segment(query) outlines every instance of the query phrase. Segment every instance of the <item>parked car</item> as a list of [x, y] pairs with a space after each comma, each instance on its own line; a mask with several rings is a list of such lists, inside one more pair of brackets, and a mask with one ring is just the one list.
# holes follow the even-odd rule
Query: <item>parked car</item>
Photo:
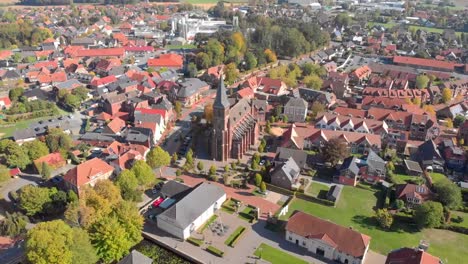
[[56, 177], [51, 178], [51, 182], [55, 184], [61, 183], [60, 182], [64, 179], [60, 176], [56, 176]]

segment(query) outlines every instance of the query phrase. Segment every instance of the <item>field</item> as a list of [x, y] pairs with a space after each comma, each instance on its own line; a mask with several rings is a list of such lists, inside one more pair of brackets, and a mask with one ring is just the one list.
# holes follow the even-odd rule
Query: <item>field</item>
[[426, 240], [430, 245], [429, 252], [451, 263], [462, 263], [464, 260], [462, 256], [468, 255], [468, 247], [464, 246], [468, 244], [468, 236], [453, 232], [444, 230], [428, 229], [421, 232], [411, 225], [403, 223], [395, 222], [390, 231], [380, 229], [374, 219], [374, 208], [377, 203], [378, 192], [353, 187], [345, 186], [340, 200], [335, 208], [303, 200], [297, 199], [293, 200], [289, 207], [289, 213], [283, 218], [288, 218], [296, 210], [300, 210], [318, 217], [329, 220], [341, 225], [348, 227], [352, 227], [356, 230], [372, 237], [370, 248], [382, 254], [386, 254], [392, 250], [403, 246], [414, 247], [418, 245], [421, 239]]
[[254, 255], [259, 257], [273, 264], [282, 264], [286, 263], [291, 264], [307, 264], [307, 262], [303, 260], [289, 254], [281, 250], [272, 247], [266, 244], [262, 243], [257, 249], [254, 253]]
[[320, 193], [328, 192], [329, 188], [328, 186], [320, 183], [314, 182], [313, 181], [307, 190], [307, 192], [311, 195], [315, 197], [318, 197]]
[[448, 179], [444, 174], [433, 172], [431, 172], [430, 175], [432, 179], [433, 183], [434, 184]]

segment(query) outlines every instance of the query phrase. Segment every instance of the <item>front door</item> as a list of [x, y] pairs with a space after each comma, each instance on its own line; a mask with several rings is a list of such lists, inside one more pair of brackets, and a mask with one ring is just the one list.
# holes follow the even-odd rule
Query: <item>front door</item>
[[324, 256], [325, 253], [324, 250], [317, 248], [316, 250], [316, 254], [320, 256]]

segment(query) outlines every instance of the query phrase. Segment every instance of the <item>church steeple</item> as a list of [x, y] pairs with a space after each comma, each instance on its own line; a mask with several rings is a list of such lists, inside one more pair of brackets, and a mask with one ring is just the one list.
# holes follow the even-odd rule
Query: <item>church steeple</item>
[[218, 85], [216, 97], [213, 106], [213, 108], [223, 109], [227, 109], [231, 106], [227, 97], [226, 88], [224, 84], [223, 75], [221, 74], [220, 76], [219, 85]]

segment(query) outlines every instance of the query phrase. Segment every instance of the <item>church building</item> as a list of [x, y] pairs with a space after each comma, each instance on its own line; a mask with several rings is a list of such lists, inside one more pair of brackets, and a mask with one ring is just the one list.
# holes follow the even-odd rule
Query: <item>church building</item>
[[216, 97], [213, 106], [213, 115], [212, 126], [213, 124], [211, 147], [211, 154], [213, 159], [219, 161], [226, 161], [229, 159], [240, 159], [250, 147], [256, 143], [259, 135], [259, 129], [257, 121], [260, 113], [252, 103], [252, 99], [244, 98], [236, 101], [236, 98], [228, 98], [225, 87], [223, 77], [221, 77], [218, 85]]

